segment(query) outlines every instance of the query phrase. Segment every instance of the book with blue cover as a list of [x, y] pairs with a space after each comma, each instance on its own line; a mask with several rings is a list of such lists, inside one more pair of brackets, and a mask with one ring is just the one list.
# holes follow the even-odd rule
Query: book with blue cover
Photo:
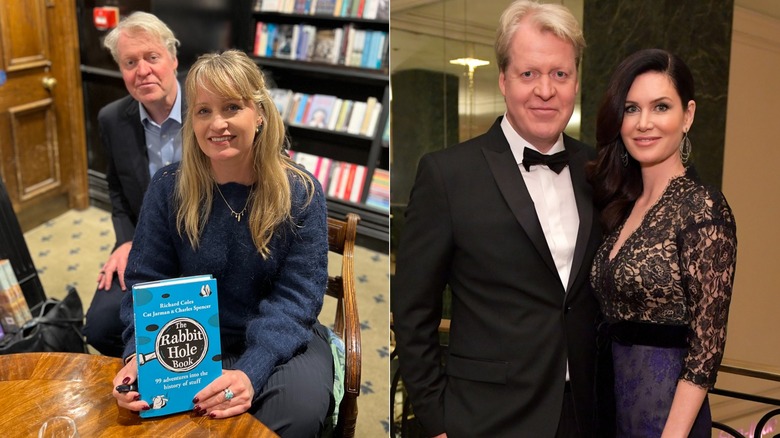
[[315, 7], [314, 14], [317, 15], [322, 15], [333, 16], [335, 10], [336, 0], [318, 0]]
[[138, 368], [138, 390], [142, 400], [147, 402], [152, 409], [139, 412], [142, 418], [162, 416], [194, 409], [192, 401], [196, 393], [222, 374], [220, 331], [216, 280], [210, 275], [199, 275], [135, 284], [132, 289], [134, 309], [136, 356]]

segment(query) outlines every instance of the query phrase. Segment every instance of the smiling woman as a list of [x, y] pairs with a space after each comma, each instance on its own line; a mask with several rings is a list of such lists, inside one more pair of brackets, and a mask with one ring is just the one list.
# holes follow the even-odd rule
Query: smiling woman
[[[239, 183], [251, 184], [254, 180], [252, 161], [252, 146], [256, 135], [262, 127], [263, 119], [257, 108], [252, 102], [228, 97], [226, 98], [211, 91], [206, 87], [200, 87], [197, 92], [193, 109], [192, 127], [200, 149], [212, 162], [212, 169], [217, 182], [224, 181], [234, 177]], [[235, 173], [242, 170], [246, 171], [244, 175]]]
[[[221, 53], [202, 55], [190, 69], [184, 86], [188, 109], [182, 130], [183, 152], [181, 165], [175, 164], [158, 171], [146, 194], [126, 272], [128, 288], [140, 282], [199, 274], [212, 274], [219, 284], [223, 372], [192, 399], [194, 414], [225, 419], [248, 411], [282, 436], [317, 436], [324, 427], [333, 398], [333, 361], [328, 342], [328, 332], [316, 319], [322, 305], [327, 277], [327, 213], [323, 191], [314, 176], [296, 166], [284, 153], [284, 124], [272, 102], [262, 72], [244, 52], [232, 50]], [[113, 378], [115, 386], [137, 379], [132, 295], [126, 293], [121, 312], [122, 321], [131, 328], [124, 332], [126, 366]], [[121, 407], [135, 411], [150, 409], [146, 401], [136, 399], [137, 392], [113, 393]]]
[[627, 94], [621, 132], [628, 154], [645, 168], [652, 166], [670, 166], [672, 173], [683, 173], [684, 158], [680, 152], [680, 144], [686, 136], [693, 122], [696, 104], [693, 100], [683, 101], [669, 75], [659, 72], [649, 72], [637, 76]]
[[712, 422], [707, 391], [713, 387], [724, 352], [727, 322], [736, 265], [736, 224], [730, 207], [722, 193], [701, 183], [693, 168], [683, 167], [691, 145], [687, 135], [693, 121], [695, 109], [693, 79], [690, 71], [680, 58], [664, 50], [646, 49], [632, 54], [617, 67], [611, 78], [598, 117], [597, 132], [599, 155], [591, 174], [595, 203], [600, 209], [605, 238], [594, 259], [591, 282], [606, 320], [600, 333], [611, 348], [602, 359], [613, 364], [614, 382], [605, 388], [614, 388], [617, 436], [711, 436]]

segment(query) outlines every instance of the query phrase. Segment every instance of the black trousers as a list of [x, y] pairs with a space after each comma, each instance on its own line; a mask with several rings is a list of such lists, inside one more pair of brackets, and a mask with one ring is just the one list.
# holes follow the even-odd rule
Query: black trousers
[[562, 409], [557, 432], [556, 434], [556, 438], [579, 438], [581, 435], [578, 430], [573, 398], [568, 381], [565, 386]]
[[[326, 328], [318, 323], [313, 328], [314, 334], [305, 349], [283, 364], [276, 366], [264, 387], [256, 391], [255, 400], [249, 412], [283, 438], [318, 437], [326, 422], [327, 417], [334, 411], [335, 405], [333, 394], [333, 358], [330, 347]], [[230, 368], [236, 357], [224, 357], [223, 368]]]
[[121, 301], [125, 293], [131, 293], [130, 290], [122, 292], [118, 281], [115, 277], [112, 286], [108, 291], [102, 290], [96, 290], [94, 297], [87, 312], [83, 333], [88, 343], [102, 354], [108, 356], [121, 357], [124, 351], [124, 345], [122, 341], [122, 334], [124, 327], [119, 317]]

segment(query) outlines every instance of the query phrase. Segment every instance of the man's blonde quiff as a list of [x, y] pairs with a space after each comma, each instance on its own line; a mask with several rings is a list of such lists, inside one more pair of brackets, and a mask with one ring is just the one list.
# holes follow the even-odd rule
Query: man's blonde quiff
[[584, 49], [586, 45], [582, 31], [576, 19], [566, 7], [556, 4], [542, 4], [528, 0], [517, 0], [505, 9], [500, 18], [496, 37], [495, 48], [497, 63], [500, 72], [504, 72], [511, 61], [509, 57], [511, 42], [521, 22], [529, 20], [531, 24], [546, 32], [551, 32], [559, 38], [572, 44], [575, 52], [575, 62], [578, 67]]

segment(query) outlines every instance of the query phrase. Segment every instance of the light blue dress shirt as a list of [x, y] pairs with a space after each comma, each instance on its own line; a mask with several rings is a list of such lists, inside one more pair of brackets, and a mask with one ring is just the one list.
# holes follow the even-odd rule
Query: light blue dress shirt
[[144, 127], [146, 143], [149, 161], [149, 166], [150, 176], [154, 175], [156, 171], [163, 167], [172, 163], [181, 161], [182, 148], [181, 131], [182, 124], [181, 103], [181, 85], [179, 84], [176, 98], [168, 118], [160, 125], [153, 121], [146, 110], [143, 105], [139, 102], [141, 121]]

